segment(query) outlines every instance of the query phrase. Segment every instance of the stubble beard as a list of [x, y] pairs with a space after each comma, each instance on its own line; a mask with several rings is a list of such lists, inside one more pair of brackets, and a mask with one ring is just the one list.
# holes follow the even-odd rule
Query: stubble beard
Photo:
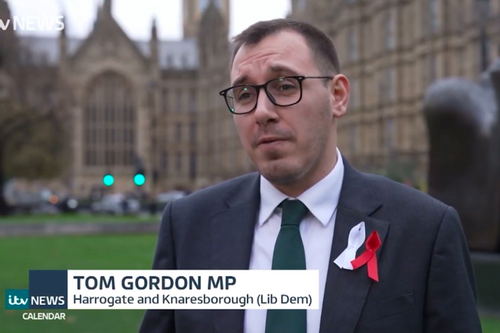
[[302, 151], [293, 153], [296, 156], [287, 156], [279, 151], [272, 151], [267, 153], [265, 157], [266, 159], [261, 168], [257, 168], [262, 175], [270, 182], [277, 185], [290, 185], [300, 183], [307, 176], [314, 173], [320, 165], [328, 144], [331, 129], [327, 119], [329, 114], [328, 105], [324, 105], [321, 112], [321, 119], [310, 130], [309, 137], [312, 138], [306, 146], [301, 149], [297, 147]]

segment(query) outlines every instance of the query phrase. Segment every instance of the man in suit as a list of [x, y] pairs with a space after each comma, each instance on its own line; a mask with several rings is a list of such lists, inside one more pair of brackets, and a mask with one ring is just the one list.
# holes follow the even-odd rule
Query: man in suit
[[[349, 81], [341, 73], [335, 47], [328, 36], [311, 25], [286, 19], [258, 22], [235, 38], [231, 72], [231, 87], [220, 92], [232, 115], [243, 146], [258, 171], [199, 191], [167, 205], [163, 215], [153, 267], [159, 269], [319, 269], [320, 310], [149, 310], [144, 317], [140, 333], [388, 333], [481, 332], [475, 300], [475, 283], [468, 250], [457, 212], [452, 208], [420, 192], [382, 177], [358, 172], [343, 158], [337, 146], [336, 124], [345, 113], [349, 98]], [[350, 231], [364, 221], [366, 236], [376, 231], [382, 243], [376, 253], [378, 264], [378, 282], [368, 276], [367, 264], [355, 269], [342, 268], [333, 262], [347, 248]], [[364, 245], [357, 250], [357, 257], [366, 249]], [[289, 222], [292, 215], [299, 222]], [[297, 218], [299, 209], [305, 212]]]

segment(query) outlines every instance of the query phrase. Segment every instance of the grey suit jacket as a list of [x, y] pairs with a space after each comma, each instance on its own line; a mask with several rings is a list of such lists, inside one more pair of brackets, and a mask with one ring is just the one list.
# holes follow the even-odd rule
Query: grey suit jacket
[[[420, 192], [383, 177], [361, 173], [352, 168], [344, 158], [345, 172], [338, 208], [332, 248], [324, 250], [331, 252], [319, 333], [480, 333], [481, 329], [476, 304], [475, 282], [468, 249], [457, 212], [452, 208]], [[197, 192], [167, 205], [164, 211], [153, 265], [153, 269], [248, 269], [250, 259], [254, 227], [257, 220], [260, 199], [259, 186], [260, 178], [257, 172], [236, 178]], [[147, 310], [139, 333], [243, 333], [244, 310]], [[383, 243], [377, 252], [379, 273], [379, 283], [368, 278], [366, 265], [354, 271], [340, 269], [333, 262], [347, 246], [349, 230], [361, 221], [365, 222], [367, 236], [376, 229]], [[364, 251], [364, 245], [357, 254]]]

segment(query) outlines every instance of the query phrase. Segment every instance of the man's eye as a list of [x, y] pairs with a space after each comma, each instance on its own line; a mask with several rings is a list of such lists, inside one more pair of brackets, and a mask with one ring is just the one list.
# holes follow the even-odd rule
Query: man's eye
[[251, 97], [251, 94], [247, 92], [244, 92], [240, 94], [238, 98], [238, 100], [240, 100], [247, 99]]
[[295, 86], [290, 84], [283, 84], [279, 86], [279, 88], [281, 91], [292, 90], [290, 89], [295, 89]]

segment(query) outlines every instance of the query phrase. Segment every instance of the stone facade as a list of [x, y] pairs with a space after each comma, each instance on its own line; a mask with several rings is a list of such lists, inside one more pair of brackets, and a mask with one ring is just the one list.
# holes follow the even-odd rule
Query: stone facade
[[342, 71], [351, 80], [351, 98], [349, 112], [339, 123], [339, 146], [342, 151], [357, 168], [369, 171], [386, 171], [393, 165], [401, 170], [407, 168], [406, 175], [416, 182], [425, 181], [427, 170], [427, 156], [428, 146], [426, 128], [422, 112], [422, 103], [424, 92], [433, 81], [444, 77], [458, 76], [476, 80], [489, 62], [498, 56], [496, 48], [498, 44], [500, 27], [498, 20], [500, 9], [500, 0], [401, 0], [292, 0], [293, 17], [313, 23], [326, 31], [333, 38], [339, 54]]
[[[133, 41], [123, 31], [111, 14], [111, 0], [106, 0], [88, 37], [83, 40], [71, 39], [63, 33], [59, 38], [19, 37], [21, 66], [27, 74], [15, 84], [16, 95], [23, 101], [35, 103], [48, 95], [61, 96], [68, 113], [69, 148], [72, 154], [71, 163], [64, 178], [75, 195], [85, 197], [93, 190], [103, 187], [102, 176], [109, 171], [116, 178], [112, 191], [137, 191], [132, 178], [139, 162], [145, 167], [147, 181], [140, 190], [151, 194], [176, 189], [194, 190], [253, 170], [252, 165], [243, 151], [231, 116], [218, 92], [229, 85], [229, 0], [184, 0], [184, 38], [179, 41], [161, 41], [157, 38], [156, 23], [152, 22], [150, 42]], [[366, 171], [385, 172], [393, 165], [415, 181], [425, 180], [427, 160], [427, 135], [422, 113], [422, 98], [425, 90], [432, 81], [447, 76], [460, 76], [475, 79], [487, 62], [496, 56], [493, 45], [497, 45], [499, 25], [495, 23], [500, 9], [500, 0], [487, 1], [489, 8], [478, 14], [476, 0], [292, 0], [292, 17], [313, 23], [326, 31], [334, 39], [340, 58], [342, 72], [349, 77], [351, 84], [351, 98], [348, 115], [339, 122], [339, 147], [354, 166]], [[0, 0], [0, 16], [6, 16], [5, 0]], [[8, 77], [4, 72], [0, 77], [0, 84]]]

